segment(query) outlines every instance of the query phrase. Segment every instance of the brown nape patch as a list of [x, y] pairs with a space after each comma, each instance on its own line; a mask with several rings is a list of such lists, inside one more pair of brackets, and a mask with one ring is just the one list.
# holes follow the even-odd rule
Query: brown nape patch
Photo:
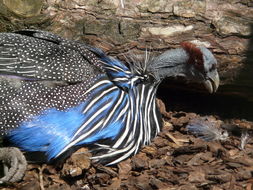
[[195, 65], [197, 69], [202, 70], [204, 70], [204, 64], [203, 55], [199, 48], [194, 44], [189, 42], [184, 42], [180, 43], [180, 44], [184, 50], [188, 53], [189, 57], [188, 63], [191, 64]]

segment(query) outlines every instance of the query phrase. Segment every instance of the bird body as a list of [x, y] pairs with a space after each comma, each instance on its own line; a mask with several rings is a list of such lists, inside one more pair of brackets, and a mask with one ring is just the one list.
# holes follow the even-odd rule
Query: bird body
[[191, 80], [205, 83], [210, 91], [216, 91], [218, 84], [218, 74], [215, 66], [217, 63], [210, 51], [203, 47], [199, 48], [189, 43], [183, 44], [181, 49], [170, 50], [142, 65], [130, 64], [125, 64], [116, 59], [107, 56], [100, 50], [81, 43], [64, 39], [48, 32], [33, 30], [25, 30], [12, 33], [0, 33], [0, 123], [1, 135], [5, 136], [11, 143], [25, 151], [38, 151], [45, 152], [49, 160], [56, 159], [71, 150], [81, 146], [88, 146], [94, 154], [92, 158], [96, 161], [110, 165], [117, 163], [137, 153], [142, 146], [150, 144], [151, 140], [161, 131], [161, 117], [156, 104], [156, 90], [164, 77], [188, 76]]

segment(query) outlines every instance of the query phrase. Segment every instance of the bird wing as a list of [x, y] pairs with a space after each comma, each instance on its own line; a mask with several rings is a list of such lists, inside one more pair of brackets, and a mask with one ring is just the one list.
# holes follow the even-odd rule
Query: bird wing
[[0, 33], [0, 75], [11, 75], [20, 77], [29, 80], [47, 80], [62, 81], [70, 83], [75, 83], [87, 80], [97, 74], [101, 68], [101, 61], [95, 54], [90, 51], [88, 46], [80, 43], [67, 40], [51, 33], [37, 30], [23, 30], [13, 33]]

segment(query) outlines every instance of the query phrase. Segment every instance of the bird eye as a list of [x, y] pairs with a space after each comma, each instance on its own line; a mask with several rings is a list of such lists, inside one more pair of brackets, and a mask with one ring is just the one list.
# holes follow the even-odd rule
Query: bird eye
[[213, 64], [211, 68], [210, 67], [210, 71], [217, 69], [216, 68], [216, 64]]

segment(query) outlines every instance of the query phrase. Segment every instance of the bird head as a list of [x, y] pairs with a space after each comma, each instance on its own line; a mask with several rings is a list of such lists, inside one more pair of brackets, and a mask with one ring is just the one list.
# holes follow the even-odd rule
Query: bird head
[[189, 42], [181, 42], [181, 48], [166, 51], [162, 54], [152, 59], [148, 67], [148, 70], [153, 73], [158, 80], [160, 80], [169, 77], [184, 77], [188, 81], [198, 83], [203, 83], [207, 90], [211, 93], [213, 93], [217, 91], [219, 84], [219, 76], [217, 70], [217, 61], [213, 55], [206, 47], [202, 46], [199, 47]]

